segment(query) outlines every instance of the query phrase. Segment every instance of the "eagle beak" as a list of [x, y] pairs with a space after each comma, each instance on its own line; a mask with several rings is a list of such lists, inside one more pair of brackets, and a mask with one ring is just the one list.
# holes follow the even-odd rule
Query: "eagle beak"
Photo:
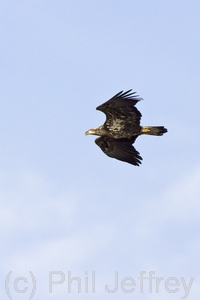
[[85, 133], [86, 137], [88, 135], [94, 135], [95, 133], [94, 129], [90, 129], [86, 131]]
[[89, 134], [90, 130], [88, 130], [85, 132], [85, 136], [89, 135], [90, 133]]

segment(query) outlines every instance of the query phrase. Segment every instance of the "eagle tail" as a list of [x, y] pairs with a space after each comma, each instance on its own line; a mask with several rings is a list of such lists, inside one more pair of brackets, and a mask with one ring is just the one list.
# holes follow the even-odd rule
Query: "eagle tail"
[[160, 136], [167, 132], [167, 129], [163, 126], [142, 126], [141, 129], [141, 134], [145, 134], [152, 135]]

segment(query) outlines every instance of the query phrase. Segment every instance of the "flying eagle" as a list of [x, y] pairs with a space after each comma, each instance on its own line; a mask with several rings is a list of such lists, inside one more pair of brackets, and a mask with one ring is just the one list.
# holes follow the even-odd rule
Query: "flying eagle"
[[142, 134], [146, 134], [151, 135], [160, 136], [167, 132], [167, 129], [163, 126], [140, 126], [140, 120], [142, 115], [135, 106], [141, 99], [135, 92], [130, 92], [133, 90], [129, 90], [126, 92], [122, 91], [118, 93], [109, 100], [104, 103], [96, 108], [98, 110], [104, 112], [106, 116], [106, 120], [104, 124], [98, 127], [90, 129], [86, 131], [85, 135], [95, 135], [100, 136], [95, 141], [95, 142], [107, 156], [138, 166], [141, 164], [142, 157], [141, 157], [139, 152], [132, 146], [138, 136]]

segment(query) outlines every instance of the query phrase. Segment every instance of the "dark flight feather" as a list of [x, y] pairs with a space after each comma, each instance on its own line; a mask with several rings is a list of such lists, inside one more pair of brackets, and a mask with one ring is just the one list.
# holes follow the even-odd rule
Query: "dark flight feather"
[[130, 90], [124, 93], [122, 91], [118, 93], [109, 100], [96, 108], [96, 109], [101, 111], [106, 114], [106, 120], [103, 126], [106, 131], [114, 138], [126, 138], [131, 137], [134, 133], [138, 134], [140, 130], [140, 120], [142, 115], [135, 106], [141, 99], [135, 92], [130, 93]]
[[142, 157], [140, 156], [138, 151], [132, 146], [132, 141], [128, 139], [113, 139], [106, 136], [102, 136], [96, 139], [95, 138], [95, 142], [101, 149], [105, 154], [112, 158], [114, 158], [122, 161], [127, 162], [133, 165], [138, 166], [141, 164]]

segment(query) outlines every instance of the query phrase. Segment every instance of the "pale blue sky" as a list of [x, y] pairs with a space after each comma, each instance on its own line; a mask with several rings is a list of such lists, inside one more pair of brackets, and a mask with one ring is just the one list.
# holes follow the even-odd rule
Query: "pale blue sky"
[[[180, 299], [186, 295], [180, 278], [184, 276], [187, 286], [191, 277], [195, 277], [186, 299], [199, 299], [200, 295], [200, 199], [199, 117], [200, 103], [199, 83], [200, 79], [200, 1], [146, 1], [65, 0], [4, 1], [0, 3], [0, 87], [1, 91], [0, 112], [0, 153], [0, 228], [1, 244], [0, 297], [6, 299], [5, 284], [6, 276], [12, 271], [9, 288], [13, 299], [29, 299], [31, 292], [30, 270], [34, 275], [38, 286], [33, 299], [154, 299]], [[145, 99], [136, 105], [142, 113], [142, 125], [163, 125], [170, 131], [162, 137], [139, 137], [134, 145], [144, 159], [142, 165], [137, 167], [109, 158], [94, 144], [94, 137], [84, 137], [85, 130], [104, 123], [105, 116], [95, 108], [121, 90], [132, 89]], [[136, 280], [135, 292], [126, 293], [119, 288], [115, 293], [106, 293], [105, 284], [113, 288], [115, 271], [119, 272], [119, 280], [130, 276]], [[153, 292], [149, 292], [148, 280], [144, 281], [144, 292], [140, 293], [139, 278], [141, 271], [146, 271], [146, 278], [150, 271], [154, 271], [154, 277], [165, 277], [157, 294], [155, 280], [152, 284]], [[53, 285], [53, 293], [49, 292], [49, 271], [61, 271], [65, 276], [65, 282]], [[169, 277], [176, 277], [180, 284], [176, 293], [168, 293], [164, 284]], [[82, 279], [82, 293], [77, 293], [77, 285], [74, 281], [71, 294], [67, 284], [69, 270], [73, 277]], [[83, 286], [87, 270], [90, 284], [93, 270], [95, 274], [95, 293], [90, 289], [86, 294]], [[13, 286], [14, 280], [19, 277], [26, 277], [29, 283], [19, 282], [18, 289], [28, 288], [27, 293], [17, 293]], [[53, 275], [54, 281], [59, 280], [61, 275]]]

